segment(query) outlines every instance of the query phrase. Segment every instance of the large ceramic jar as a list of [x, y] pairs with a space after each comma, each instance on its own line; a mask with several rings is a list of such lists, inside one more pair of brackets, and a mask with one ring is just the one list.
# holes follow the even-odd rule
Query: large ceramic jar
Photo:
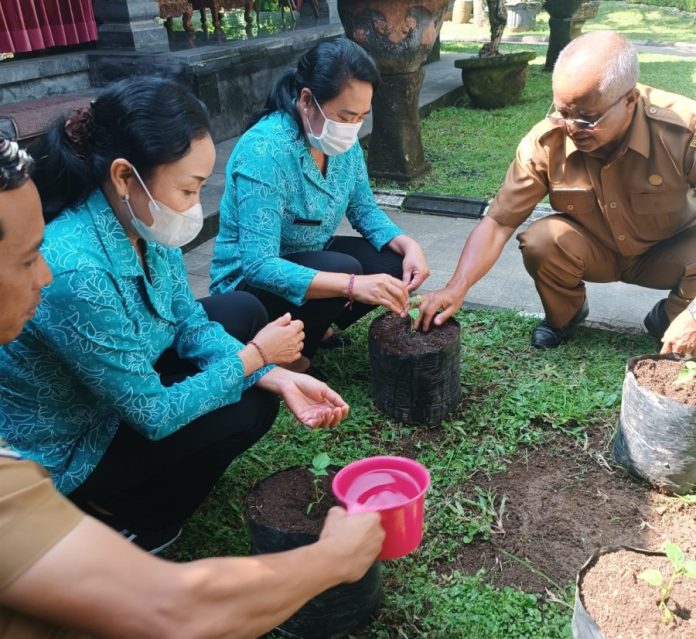
[[347, 36], [362, 46], [374, 57], [382, 75], [382, 83], [373, 99], [373, 130], [369, 144], [368, 167], [371, 176], [389, 179], [409, 180], [427, 171], [429, 167], [425, 160], [422, 145], [418, 109], [418, 99], [424, 75], [422, 66], [436, 41], [448, 6], [448, 0], [338, 0], [338, 11]]

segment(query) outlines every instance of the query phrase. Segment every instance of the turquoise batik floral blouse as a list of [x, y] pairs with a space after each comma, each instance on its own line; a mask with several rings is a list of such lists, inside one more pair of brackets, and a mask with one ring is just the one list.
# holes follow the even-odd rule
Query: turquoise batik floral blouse
[[242, 280], [252, 286], [269, 291], [298, 305], [302, 304], [316, 270], [290, 262], [282, 257], [291, 253], [324, 250], [345, 214], [354, 228], [378, 250], [402, 232], [378, 206], [370, 189], [363, 153], [358, 143], [345, 153], [327, 158], [326, 175], [321, 173], [295, 120], [285, 113], [275, 112], [261, 120], [240, 138], [227, 165], [225, 190], [220, 205], [220, 227], [211, 268], [211, 293], [223, 293], [234, 289]]
[[[192, 298], [181, 251], [146, 241], [144, 250], [149, 280], [124, 230], [99, 189], [83, 203], [65, 211], [46, 228], [43, 253], [53, 272], [54, 282], [45, 290], [36, 315], [16, 341], [0, 348], [0, 434], [18, 453], [47, 467], [61, 493], [70, 493], [88, 477], [110, 444], [120, 421], [128, 422], [138, 432], [152, 440], [162, 439], [207, 412], [239, 400], [242, 392], [269, 369], [265, 368], [245, 379], [242, 360], [235, 354], [244, 346], [209, 319], [201, 305]], [[172, 345], [180, 357], [191, 360], [203, 371], [169, 387], [163, 386], [152, 364]]]

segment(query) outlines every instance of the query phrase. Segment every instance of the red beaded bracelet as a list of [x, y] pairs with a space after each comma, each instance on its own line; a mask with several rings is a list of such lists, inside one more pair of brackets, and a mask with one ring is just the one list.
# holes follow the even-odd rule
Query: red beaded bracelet
[[249, 344], [255, 347], [261, 357], [264, 366], [268, 366], [269, 362], [264, 351], [258, 343], [254, 340], [249, 340]]
[[348, 286], [347, 290], [347, 294], [348, 300], [344, 306], [344, 308], [352, 309], [353, 301], [354, 301], [353, 294], [353, 290], [355, 279], [355, 274], [350, 274]]

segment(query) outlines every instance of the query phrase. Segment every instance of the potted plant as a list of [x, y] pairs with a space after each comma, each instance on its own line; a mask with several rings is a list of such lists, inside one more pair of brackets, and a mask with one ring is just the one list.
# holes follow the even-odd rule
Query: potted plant
[[696, 637], [696, 616], [692, 613], [696, 608], [696, 560], [687, 558], [678, 544], [666, 543], [662, 553], [623, 546], [602, 549], [593, 555], [579, 572], [576, 583], [576, 594], [572, 625], [573, 639], [599, 639], [614, 637], [649, 637], [653, 639], [664, 637]]
[[[280, 471], [256, 483], [246, 497], [246, 517], [250, 535], [252, 554], [280, 552], [317, 542], [328, 510], [337, 504], [331, 489], [331, 481], [340, 468], [332, 466], [327, 453], [318, 453], [309, 466], [297, 466]], [[315, 597], [277, 628], [282, 635], [299, 639], [338, 639], [354, 632], [369, 623], [380, 607], [382, 596], [382, 583], [380, 563], [376, 562], [358, 582], [336, 586]]]
[[529, 31], [534, 29], [536, 22], [536, 18], [542, 7], [542, 3], [536, 0], [506, 0], [507, 18], [506, 27], [513, 32]]
[[461, 398], [460, 367], [460, 326], [453, 318], [441, 326], [434, 326], [426, 333], [414, 329], [412, 323], [417, 316], [420, 297], [411, 298], [409, 316], [406, 320], [395, 314], [387, 313], [375, 319], [369, 327], [368, 336], [369, 357], [372, 374], [372, 391], [375, 405], [389, 416], [401, 422], [437, 426], [458, 404]]
[[649, 355], [634, 358], [628, 361], [623, 387], [621, 411], [613, 446], [614, 456], [617, 462], [632, 473], [646, 480], [664, 492], [681, 494], [696, 491], [696, 362], [690, 361], [685, 362], [672, 355]]
[[517, 100], [525, 86], [528, 72], [528, 63], [537, 56], [534, 52], [521, 52], [510, 54], [500, 54], [499, 47], [506, 24], [507, 14], [504, 0], [487, 0], [491, 36], [490, 41], [484, 44], [478, 54], [478, 58], [472, 57], [456, 60], [454, 65], [462, 70], [462, 80], [472, 105], [477, 108], [499, 108]]

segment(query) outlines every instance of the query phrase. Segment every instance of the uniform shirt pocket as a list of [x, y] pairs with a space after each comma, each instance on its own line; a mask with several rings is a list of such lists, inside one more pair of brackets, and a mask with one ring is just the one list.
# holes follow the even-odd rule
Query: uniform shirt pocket
[[663, 191], [661, 192], [639, 193], [631, 193], [631, 205], [635, 213], [641, 215], [674, 215], [680, 219], [682, 211], [686, 209], [686, 191]]
[[652, 241], [661, 241], [667, 239], [681, 230], [693, 214], [689, 208], [685, 191], [663, 191], [659, 192], [643, 193], [639, 192], [631, 193], [630, 199], [633, 212], [636, 214], [634, 218], [637, 230], [642, 238]]
[[592, 212], [596, 207], [596, 199], [594, 190], [590, 188], [577, 187], [575, 188], [560, 188], [552, 189], [549, 194], [550, 203], [553, 209], [560, 213], [574, 215], [582, 215]]

